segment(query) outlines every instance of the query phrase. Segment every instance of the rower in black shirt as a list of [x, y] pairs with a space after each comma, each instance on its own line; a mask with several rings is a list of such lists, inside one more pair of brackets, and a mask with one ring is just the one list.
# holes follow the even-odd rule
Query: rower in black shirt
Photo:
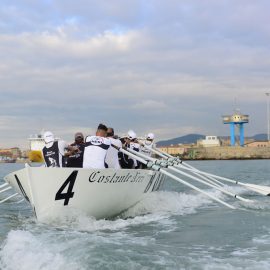
[[[121, 168], [126, 169], [132, 169], [134, 164], [134, 160], [127, 155], [122, 152], [119, 151], [118, 154], [119, 161]], [[121, 143], [122, 141], [122, 146], [125, 147], [129, 147], [130, 141], [130, 139], [126, 136], [121, 138], [120, 139]]]
[[77, 150], [70, 146], [69, 147], [67, 143], [61, 140], [55, 140], [54, 137], [53, 133], [49, 131], [46, 131], [43, 136], [44, 138], [45, 145], [43, 149], [42, 148], [42, 152], [46, 167], [65, 167], [64, 157], [66, 149], [70, 151], [75, 151]]
[[84, 141], [84, 137], [82, 133], [81, 132], [77, 132], [75, 135], [75, 142], [70, 145], [78, 148], [78, 151], [74, 152], [68, 152], [64, 155], [67, 157], [67, 167], [82, 168], [83, 162], [83, 157], [85, 145]]

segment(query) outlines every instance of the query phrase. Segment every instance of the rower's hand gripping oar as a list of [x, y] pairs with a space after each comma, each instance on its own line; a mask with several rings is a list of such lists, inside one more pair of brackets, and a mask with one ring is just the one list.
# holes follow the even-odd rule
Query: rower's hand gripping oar
[[178, 162], [179, 163], [173, 166], [183, 169], [187, 170], [193, 173], [197, 173], [201, 175], [204, 175], [208, 177], [212, 177], [210, 179], [216, 178], [222, 181], [228, 182], [243, 186], [244, 187], [248, 189], [263, 195], [270, 196], [270, 187], [266, 186], [257, 185], [248, 183], [245, 183], [231, 179], [223, 177], [213, 174], [209, 173], [199, 170], [192, 166], [188, 164], [183, 162], [178, 158], [176, 158], [166, 153], [156, 149], [153, 149], [149, 147], [145, 146], [145, 147], [151, 151], [152, 149], [154, 153], [160, 153], [160, 156], [165, 156], [169, 160], [174, 160]]
[[235, 209], [235, 207], [229, 204], [210, 194], [185, 181], [178, 177], [168, 172], [164, 169], [150, 161], [147, 161], [144, 159], [123, 149], [112, 144], [112, 148], [113, 147], [119, 151], [133, 158], [146, 165], [147, 167], [160, 172], [165, 175], [193, 189], [218, 202], [228, 207], [228, 208]]

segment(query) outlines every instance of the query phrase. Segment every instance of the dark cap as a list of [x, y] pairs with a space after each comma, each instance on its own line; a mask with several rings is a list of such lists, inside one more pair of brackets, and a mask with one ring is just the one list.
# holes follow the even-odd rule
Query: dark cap
[[75, 135], [75, 139], [82, 138], [83, 139], [84, 138], [83, 133], [79, 132], [78, 131]]

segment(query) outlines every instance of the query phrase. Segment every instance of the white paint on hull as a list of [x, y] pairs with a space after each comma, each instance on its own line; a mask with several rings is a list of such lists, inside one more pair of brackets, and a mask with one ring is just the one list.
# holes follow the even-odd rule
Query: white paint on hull
[[102, 170], [75, 168], [56, 168], [34, 167], [27, 167], [23, 169], [12, 173], [6, 176], [5, 180], [27, 199], [30, 202], [38, 220], [43, 221], [56, 218], [67, 213], [82, 212], [97, 219], [108, 218], [115, 216], [142, 200], [146, 194], [159, 189], [164, 179], [160, 173], [149, 170], [122, 170], [106, 169]]

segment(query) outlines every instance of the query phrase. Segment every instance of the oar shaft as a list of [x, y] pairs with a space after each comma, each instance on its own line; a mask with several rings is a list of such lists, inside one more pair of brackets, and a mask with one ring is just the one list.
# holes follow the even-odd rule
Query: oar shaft
[[216, 201], [232, 209], [236, 209], [235, 207], [223, 201], [208, 193], [187, 182], [172, 174], [163, 169], [160, 169], [160, 172], [181, 183], [195, 190]]
[[[202, 190], [193, 185], [174, 175], [170, 173], [156, 165], [151, 165], [151, 168], [155, 170], [159, 171], [163, 174], [169, 176], [170, 178], [175, 180], [193, 189], [218, 202], [232, 209], [235, 209], [235, 207], [229, 204]], [[136, 159], [146, 165], [150, 164], [144, 159], [140, 157], [114, 145], [111, 145], [119, 151]]]
[[6, 191], [11, 189], [13, 187], [8, 186], [10, 187], [4, 188], [4, 189], [0, 191], [0, 193], [2, 193]]
[[[141, 157], [145, 159], [151, 160], [153, 162], [157, 162], [157, 159], [147, 156], [146, 155], [141, 153], [128, 148], [127, 150], [132, 153]], [[215, 179], [211, 179], [211, 180], [206, 177], [207, 176], [201, 176], [197, 171], [197, 169], [195, 173], [195, 171], [193, 172], [192, 173], [198, 176], [208, 182], [217, 187], [218, 187], [220, 186], [218, 184], [214, 183], [215, 181], [216, 183]], [[167, 163], [165, 160], [164, 162], [160, 161], [161, 162], [157, 163], [163, 167], [167, 165]], [[225, 186], [223, 184], [218, 181], [217, 181], [220, 185], [221, 186]]]
[[[184, 168], [184, 166], [186, 170], [189, 170], [194, 173], [195, 170], [198, 174], [202, 175], [202, 174], [208, 178], [222, 185], [217, 179], [228, 182], [240, 185], [246, 188], [261, 194], [263, 195], [270, 196], [270, 187], [257, 185], [253, 184], [244, 183], [234, 180], [224, 177], [218, 176], [214, 174], [208, 173], [198, 170], [194, 167], [188, 164], [183, 162], [179, 159], [178, 160], [180, 164], [176, 165], [176, 166], [180, 168]], [[161, 152], [168, 157], [174, 158], [171, 155]], [[158, 150], [156, 150], [160, 152], [162, 151]], [[181, 163], [181, 167], [180, 165]]]
[[[137, 155], [134, 154], [125, 150], [124, 149], [117, 146], [113, 144], [110, 145], [119, 151], [131, 157], [144, 164], [147, 165], [149, 162], [142, 158], [137, 156]], [[156, 170], [158, 166], [159, 169], [159, 166], [154, 165], [150, 166], [155, 170]]]
[[144, 144], [142, 145], [147, 149], [160, 156], [161, 157], [166, 158], [164, 159], [168, 159], [168, 157], [163, 153], [162, 153], [155, 148], [150, 147]]
[[190, 171], [191, 173], [210, 183], [218, 187], [224, 187], [224, 184], [218, 181], [213, 178], [209, 178], [203, 175], [202, 175], [195, 171]]
[[187, 166], [189, 165], [186, 163], [178, 163], [180, 164], [175, 164], [176, 167], [187, 170], [196, 175], [207, 181], [212, 182], [216, 182], [214, 183], [218, 186], [224, 187], [224, 184], [213, 177], [211, 176], [207, 176], [201, 173], [201, 171], [191, 166]]
[[165, 156], [166, 159], [174, 157], [169, 154], [158, 149], [154, 147], [153, 148], [152, 147], [153, 151], [155, 151], [161, 155]]
[[[236, 184], [240, 184], [242, 182], [238, 182], [238, 181], [223, 177], [209, 173], [202, 171], [199, 172], [202, 174], [208, 176], [214, 177], [219, 179], [222, 180], [232, 183]], [[178, 166], [181, 167], [181, 165], [177, 165], [178, 168]]]
[[240, 200], [246, 202], [252, 202], [252, 200], [246, 199], [238, 195], [234, 194], [231, 192], [224, 189], [220, 187], [218, 187], [214, 185], [204, 181], [198, 178], [184, 172], [179, 170], [176, 168], [172, 166], [169, 166], [167, 167], [177, 173], [181, 174], [194, 180], [208, 186], [216, 189], [222, 192], [223, 193]]
[[21, 199], [21, 200], [14, 202], [17, 204], [18, 204], [24, 201], [26, 199]]
[[[168, 166], [167, 161], [166, 163], [164, 162], [165, 167], [166, 167], [172, 170], [177, 173], [181, 174], [196, 181], [213, 188], [215, 188], [220, 191], [226, 194], [242, 201], [249, 202], [253, 202], [238, 195], [232, 193], [218, 186], [210, 180], [206, 178], [206, 180], [199, 179], [199, 178], [184, 172], [179, 169], [178, 169], [173, 166]], [[134, 154], [146, 159], [148, 156], [139, 152], [135, 151], [131, 149], [126, 149], [130, 152], [134, 153]], [[157, 160], [158, 159], [152, 158], [150, 158], [151, 161], [156, 162]], [[161, 166], [163, 165], [161, 161]]]
[[148, 162], [145, 160], [141, 158], [136, 155], [131, 153], [126, 150], [124, 150], [124, 149], [117, 146], [113, 144], [111, 146], [118, 150], [119, 151], [137, 160], [146, 165], [147, 165]]
[[6, 183], [3, 183], [5, 184], [0, 185], [0, 189], [10, 184]]
[[[176, 160], [174, 161], [177, 161], [182, 165], [186, 167], [191, 168], [195, 171], [196, 171], [197, 177], [199, 173], [200, 175], [200, 171], [194, 167], [186, 163], [182, 162], [183, 161], [179, 158], [176, 158], [167, 153], [164, 152], [159, 150], [156, 148], [152, 148], [148, 147], [149, 150], [154, 152], [163, 157], [166, 159], [172, 158]], [[205, 176], [204, 180], [209, 181], [210, 179], [211, 183], [213, 181], [217, 183], [221, 186], [224, 186], [223, 183], [220, 182], [212, 177], [208, 176], [207, 177]], [[205, 179], [208, 178], [209, 180]]]
[[6, 198], [0, 201], [0, 204], [5, 202], [14, 197], [18, 195], [18, 193], [14, 193], [16, 194], [13, 194]]
[[[141, 153], [129, 148], [126, 149], [126, 150], [132, 153], [145, 159], [147, 159], [151, 161], [156, 163], [158, 161], [160, 162], [156, 164], [160, 165], [162, 167], [166, 167], [168, 166], [168, 162], [166, 161], [158, 160], [154, 158], [144, 155], [146, 154]], [[199, 174], [195, 172], [191, 172], [198, 176], [205, 180], [205, 181], [209, 182], [213, 185], [217, 187], [219, 187], [218, 185], [211, 180], [210, 181], [207, 177], [199, 175]]]
[[149, 160], [153, 162], [157, 161], [156, 160], [156, 159], [145, 155], [132, 149], [129, 148], [125, 149], [133, 154], [135, 154], [135, 155], [145, 159], [145, 160]]

